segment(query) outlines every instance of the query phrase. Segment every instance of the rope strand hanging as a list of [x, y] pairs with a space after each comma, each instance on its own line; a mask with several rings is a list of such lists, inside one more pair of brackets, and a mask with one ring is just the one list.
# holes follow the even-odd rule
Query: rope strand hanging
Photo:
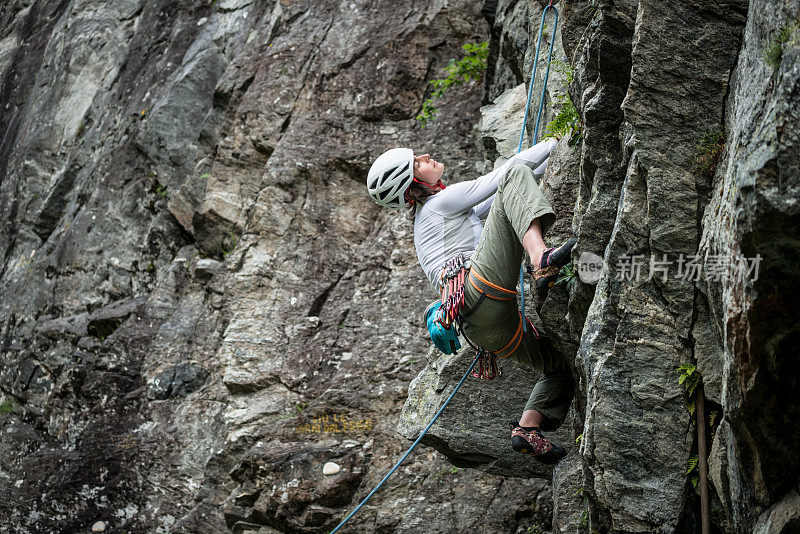
[[[536, 74], [538, 66], [539, 54], [544, 27], [545, 19], [548, 11], [552, 9], [554, 13], [553, 31], [551, 36], [546, 68], [534, 130], [532, 146], [538, 142], [539, 128], [544, 102], [552, 59], [553, 47], [555, 40], [555, 33], [558, 22], [558, 11], [551, 0], [549, 4], [545, 8], [542, 15], [537, 43], [535, 53], [534, 65], [529, 86], [525, 110], [517, 152], [521, 152], [527, 122], [530, 103]], [[521, 302], [520, 306], [522, 316], [525, 317], [525, 305], [524, 282], [523, 276], [524, 270], [523, 264], [520, 267], [520, 298]], [[525, 321], [523, 321], [523, 331], [527, 331]]]
[[474, 367], [481, 355], [479, 352], [473, 360], [472, 363], [459, 382], [442, 406], [438, 411], [430, 422], [421, 433], [408, 450], [376, 486], [348, 516], [340, 522], [338, 526], [331, 531], [330, 534], [335, 534], [373, 495], [394, 472], [417, 445], [439, 416], [461, 386]]

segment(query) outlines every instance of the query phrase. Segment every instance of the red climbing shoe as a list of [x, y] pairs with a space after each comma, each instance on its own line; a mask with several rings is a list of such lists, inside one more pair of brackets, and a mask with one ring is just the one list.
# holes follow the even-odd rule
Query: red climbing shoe
[[537, 292], [540, 301], [544, 301], [549, 290], [554, 284], [558, 278], [560, 268], [569, 263], [571, 258], [571, 252], [577, 242], [577, 238], [570, 238], [560, 246], [547, 249], [543, 252], [538, 268], [529, 270], [537, 286]]
[[555, 464], [563, 458], [566, 454], [566, 449], [554, 444], [541, 434], [540, 428], [532, 427], [520, 427], [518, 421], [510, 421], [512, 429], [511, 435], [512, 441], [512, 448], [516, 451], [525, 454], [532, 454], [536, 460], [546, 464]]

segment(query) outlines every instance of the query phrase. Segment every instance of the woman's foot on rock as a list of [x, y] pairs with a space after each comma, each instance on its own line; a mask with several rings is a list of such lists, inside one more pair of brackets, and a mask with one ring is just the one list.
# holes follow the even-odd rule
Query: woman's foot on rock
[[566, 450], [560, 446], [556, 445], [542, 435], [540, 429], [536, 427], [523, 427], [519, 426], [518, 421], [511, 420], [510, 424], [512, 428], [511, 436], [512, 442], [512, 447], [516, 452], [533, 455], [536, 460], [546, 464], [555, 464], [563, 458], [566, 454]]
[[536, 270], [541, 270], [554, 266], [559, 268], [569, 263], [571, 259], [571, 252], [577, 242], [578, 238], [571, 238], [558, 247], [549, 248], [544, 251], [539, 262], [539, 264]]
[[569, 263], [571, 259], [571, 252], [577, 242], [577, 238], [571, 238], [558, 247], [549, 248], [544, 251], [539, 262], [538, 268], [532, 269], [530, 273], [537, 287], [537, 292], [540, 302], [544, 301], [550, 288], [554, 285], [558, 278], [561, 267]]

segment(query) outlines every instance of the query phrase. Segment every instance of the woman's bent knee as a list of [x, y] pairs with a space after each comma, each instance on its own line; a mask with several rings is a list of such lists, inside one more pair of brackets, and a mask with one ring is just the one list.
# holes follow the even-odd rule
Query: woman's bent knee
[[517, 164], [510, 169], [499, 181], [498, 188], [501, 191], [506, 184], [513, 181], [526, 180], [535, 180], [533, 172], [526, 164]]

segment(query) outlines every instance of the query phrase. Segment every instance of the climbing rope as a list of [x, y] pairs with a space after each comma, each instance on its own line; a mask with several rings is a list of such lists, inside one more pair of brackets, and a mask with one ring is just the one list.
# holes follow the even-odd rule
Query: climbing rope
[[[545, 8], [542, 15], [537, 43], [536, 47], [534, 65], [529, 88], [517, 153], [521, 152], [528, 116], [529, 107], [531, 99], [533, 87], [538, 65], [539, 53], [543, 33], [545, 18], [547, 13], [551, 8], [555, 15], [546, 69], [538, 111], [534, 129], [533, 146], [538, 142], [539, 127], [544, 101], [552, 58], [553, 47], [555, 40], [555, 33], [558, 21], [558, 11], [553, 4], [553, 0]], [[525, 306], [524, 283], [523, 277], [524, 269], [522, 265], [520, 267], [520, 282], [521, 314], [525, 318]], [[525, 321], [523, 321], [523, 331], [527, 331]]]
[[478, 354], [458, 384], [438, 411], [430, 422], [403, 456], [368, 495], [337, 527], [332, 530], [330, 534], [334, 534], [360, 509], [394, 472], [420, 441], [439, 416], [461, 386], [464, 381], [470, 373], [481, 355]]

